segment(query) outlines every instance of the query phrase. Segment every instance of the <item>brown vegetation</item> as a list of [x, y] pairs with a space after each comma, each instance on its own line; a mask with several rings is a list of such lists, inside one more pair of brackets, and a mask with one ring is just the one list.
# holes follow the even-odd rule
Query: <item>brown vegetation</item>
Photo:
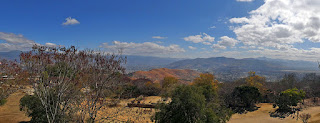
[[153, 69], [149, 71], [139, 71], [132, 73], [132, 74], [131, 78], [134, 79], [142, 78], [149, 79], [156, 83], [160, 83], [163, 79], [165, 77], [173, 77], [177, 78], [180, 82], [184, 83], [188, 83], [193, 81], [192, 80], [199, 76], [200, 73], [196, 71], [192, 70], [184, 69], [186, 70], [180, 69], [173, 69], [161, 68], [159, 69]]

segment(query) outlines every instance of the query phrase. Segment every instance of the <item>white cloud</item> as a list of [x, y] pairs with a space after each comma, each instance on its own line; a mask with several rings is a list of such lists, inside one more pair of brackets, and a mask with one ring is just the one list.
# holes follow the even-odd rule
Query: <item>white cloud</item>
[[50, 42], [46, 43], [45, 42], [45, 46], [50, 47], [57, 47], [59, 46], [53, 43], [48, 43]]
[[217, 49], [226, 49], [228, 47], [234, 47], [238, 42], [238, 41], [234, 39], [227, 36], [222, 36], [224, 37], [220, 37], [220, 42], [219, 40], [217, 44], [213, 44], [212, 48]]
[[19, 50], [23, 51], [28, 50], [30, 50], [33, 45], [36, 44], [33, 40], [26, 39], [23, 35], [19, 34], [18, 35], [11, 33], [0, 32], [0, 40], [2, 40], [5, 42], [1, 43], [0, 44], [0, 51], [6, 51]]
[[185, 41], [189, 41], [195, 43], [202, 43], [206, 45], [211, 45], [211, 42], [215, 42], [214, 41], [215, 38], [210, 36], [211, 35], [209, 35], [205, 33], [201, 33], [203, 34], [190, 36], [184, 38]]
[[320, 42], [320, 1], [316, 0], [265, 0], [265, 3], [257, 9], [250, 12], [248, 17], [232, 18], [229, 21], [232, 23], [240, 24], [233, 29], [233, 30], [236, 35], [238, 40], [242, 42], [244, 45], [273, 48], [281, 50], [286, 50], [294, 48], [294, 44], [301, 43], [305, 41], [304, 39], [310, 40], [312, 42]]
[[242, 2], [251, 2], [255, 0], [237, 0], [235, 1]]
[[188, 46], [188, 48], [192, 50], [196, 50], [197, 48], [192, 46]]
[[173, 44], [168, 46], [164, 46], [151, 42], [137, 43], [129, 42], [131, 43], [126, 42], [114, 41], [112, 46], [107, 43], [103, 43], [100, 47], [104, 48], [107, 50], [114, 52], [120, 49], [122, 49], [124, 54], [129, 55], [144, 55], [153, 56], [167, 54], [178, 53], [185, 52], [185, 50], [178, 45]]
[[217, 27], [216, 26], [212, 26], [209, 28], [213, 29]]
[[63, 25], [71, 25], [80, 24], [80, 22], [74, 18], [69, 17], [65, 19], [66, 21], [61, 24]]
[[260, 56], [264, 56], [272, 58], [280, 59], [287, 58], [285, 59], [296, 60], [300, 60], [313, 61], [318, 61], [320, 58], [319, 53], [320, 55], [320, 48], [316, 48], [312, 47], [313, 48], [305, 49], [301, 49], [293, 48], [285, 50], [269, 49], [265, 49], [251, 50], [247, 52], [254, 54], [259, 54]]
[[166, 39], [167, 37], [155, 36], [154, 36], [151, 38], [158, 39]]

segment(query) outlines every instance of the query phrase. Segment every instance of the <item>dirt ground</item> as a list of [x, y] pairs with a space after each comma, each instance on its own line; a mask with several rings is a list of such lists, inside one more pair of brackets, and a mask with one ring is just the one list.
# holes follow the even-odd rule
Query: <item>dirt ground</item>
[[[302, 122], [299, 118], [298, 122], [295, 116], [293, 119], [293, 116], [289, 117], [283, 119], [270, 117], [270, 112], [272, 112], [275, 110], [272, 105], [273, 104], [266, 103], [262, 103], [257, 106], [262, 107], [257, 110], [258, 111], [250, 112], [249, 112], [245, 114], [234, 114], [228, 123], [302, 123]], [[309, 121], [309, 123], [320, 123], [320, 106], [316, 106], [318, 107], [311, 107], [303, 109], [300, 113], [300, 114], [304, 113], [308, 113], [311, 114], [311, 118]]]
[[[155, 113], [155, 109], [139, 108], [132, 108], [126, 107], [128, 102], [129, 104], [130, 102], [135, 99], [131, 98], [133, 99], [121, 100], [121, 101], [118, 107], [108, 108], [103, 108], [99, 113], [98, 118], [98, 122], [125, 122], [130, 121], [136, 123], [151, 123], [150, 117]], [[161, 97], [155, 96], [148, 96], [150, 97], [146, 97], [140, 102], [145, 104], [156, 103], [161, 100]]]
[[20, 111], [19, 104], [20, 99], [25, 95], [23, 92], [19, 91], [12, 94], [7, 98], [7, 102], [2, 106], [0, 106], [0, 123], [16, 123], [28, 121], [32, 118], [27, 117], [24, 112]]

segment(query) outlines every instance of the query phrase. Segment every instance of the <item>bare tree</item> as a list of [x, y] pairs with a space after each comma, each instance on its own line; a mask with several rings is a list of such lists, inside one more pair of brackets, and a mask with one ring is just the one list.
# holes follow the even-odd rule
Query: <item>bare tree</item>
[[81, 76], [80, 80], [83, 88], [82, 95], [83, 97], [81, 103], [84, 104], [78, 107], [82, 107], [80, 111], [82, 115], [81, 118], [83, 123], [87, 113], [89, 116], [88, 122], [95, 122], [96, 120], [97, 114], [100, 109], [107, 104], [106, 98], [112, 96], [112, 94], [115, 94], [115, 91], [121, 82], [125, 68], [121, 66], [126, 62], [126, 59], [120, 55], [110, 54], [106, 54], [102, 52], [95, 52], [91, 50], [79, 51], [80, 62], [82, 67], [81, 72]]
[[77, 89], [78, 82], [76, 76], [79, 72], [79, 64], [76, 63], [79, 57], [77, 54], [77, 49], [73, 46], [69, 48], [53, 48], [42, 46], [33, 45], [33, 51], [21, 53], [20, 57], [21, 63], [26, 70], [29, 74], [29, 80], [33, 86], [35, 91], [35, 95], [40, 99], [41, 103], [45, 110], [47, 119], [49, 123], [62, 122], [66, 122], [67, 113], [71, 113], [71, 104], [75, 96]]
[[87, 121], [91, 122], [95, 122], [98, 112], [103, 106], [107, 104], [106, 97], [109, 97], [117, 88], [119, 84], [119, 78], [121, 77], [125, 70], [122, 65], [126, 60], [121, 55], [109, 54], [105, 54], [101, 52], [96, 52], [92, 50], [84, 50], [78, 51], [75, 47], [71, 46], [70, 48], [53, 48], [35, 45], [32, 51], [21, 54], [21, 62], [24, 68], [28, 71], [30, 80], [32, 83], [35, 90], [35, 94], [41, 101], [42, 105], [46, 111], [46, 116], [49, 123], [62, 122], [66, 122], [68, 118], [75, 117], [75, 114], [79, 116], [76, 122], [85, 122], [86, 116], [90, 116]]

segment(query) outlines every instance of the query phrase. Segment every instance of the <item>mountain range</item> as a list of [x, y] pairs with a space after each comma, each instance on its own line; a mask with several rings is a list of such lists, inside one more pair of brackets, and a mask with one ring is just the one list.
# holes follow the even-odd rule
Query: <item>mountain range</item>
[[[221, 57], [202, 58], [190, 59], [164, 58], [159, 57], [143, 56], [134, 56], [127, 56], [127, 64], [123, 65], [127, 68], [127, 73], [131, 73], [137, 71], [146, 71], [159, 68], [180, 69], [189, 69], [204, 73], [213, 73], [219, 80], [224, 81], [231, 81], [243, 77], [247, 76], [247, 72], [251, 71], [255, 71], [259, 75], [265, 76], [270, 80], [276, 80], [282, 77], [285, 73], [289, 73], [293, 72], [298, 74], [311, 73], [318, 73], [318, 65], [316, 62], [302, 61], [303, 60], [298, 61], [278, 59], [273, 59], [264, 57], [256, 58], [248, 58], [240, 59]], [[19, 55], [22, 51], [12, 51], [8, 52], [0, 52], [0, 58], [4, 58], [12, 60], [19, 59]]]

